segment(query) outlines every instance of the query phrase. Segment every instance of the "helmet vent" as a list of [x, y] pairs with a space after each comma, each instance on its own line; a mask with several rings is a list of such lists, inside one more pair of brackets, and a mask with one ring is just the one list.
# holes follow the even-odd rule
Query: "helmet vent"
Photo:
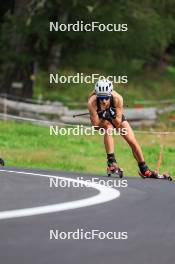
[[108, 80], [100, 80], [96, 83], [95, 87], [95, 91], [98, 96], [106, 94], [109, 95], [111, 95], [113, 90], [113, 84]]

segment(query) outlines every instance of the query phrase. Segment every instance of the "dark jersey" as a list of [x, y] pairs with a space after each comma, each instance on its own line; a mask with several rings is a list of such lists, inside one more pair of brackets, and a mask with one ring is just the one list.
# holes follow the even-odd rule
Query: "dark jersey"
[[[97, 111], [99, 118], [102, 118], [102, 111], [101, 113], [102, 109], [101, 111], [100, 101], [98, 97], [97, 97], [96, 101], [97, 107]], [[110, 106], [109, 107], [115, 108], [113, 96], [111, 94], [110, 101]], [[126, 119], [126, 118], [123, 114], [122, 116], [122, 122], [127, 120]]]

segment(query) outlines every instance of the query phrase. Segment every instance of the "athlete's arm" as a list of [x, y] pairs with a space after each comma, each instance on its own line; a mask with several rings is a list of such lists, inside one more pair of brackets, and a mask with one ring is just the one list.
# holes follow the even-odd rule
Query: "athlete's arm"
[[114, 96], [114, 105], [116, 109], [116, 117], [117, 118], [113, 119], [113, 123], [114, 123], [116, 127], [120, 127], [121, 123], [122, 123], [123, 107], [123, 100], [122, 96], [118, 95], [119, 96]]
[[99, 126], [100, 122], [100, 121], [99, 117], [95, 108], [94, 102], [92, 101], [92, 97], [88, 102], [88, 108], [90, 115], [90, 119], [93, 126]]

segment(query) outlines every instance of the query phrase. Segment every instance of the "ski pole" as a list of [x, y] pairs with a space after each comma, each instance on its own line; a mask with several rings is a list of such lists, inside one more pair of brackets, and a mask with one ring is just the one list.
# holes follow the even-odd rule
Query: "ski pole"
[[157, 168], [158, 174], [160, 172], [160, 168], [163, 160], [163, 144], [160, 145], [160, 149], [159, 158], [157, 164]]
[[[87, 113], [77, 114], [73, 115], [73, 118], [81, 116], [90, 115], [90, 113], [89, 112], [85, 112]], [[98, 113], [98, 114], [104, 111], [100, 111], [96, 113]]]
[[89, 112], [86, 113], [78, 114], [73, 115], [73, 118], [86, 115], [89, 115]]

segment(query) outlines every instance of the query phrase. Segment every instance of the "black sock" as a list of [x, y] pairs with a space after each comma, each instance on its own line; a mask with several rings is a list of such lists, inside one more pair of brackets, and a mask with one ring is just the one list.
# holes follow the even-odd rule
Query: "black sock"
[[117, 164], [116, 157], [115, 159], [115, 154], [113, 153], [109, 153], [111, 154], [107, 154], [107, 159], [109, 163], [111, 163], [116, 162]]
[[145, 173], [145, 171], [149, 169], [145, 162], [138, 162], [138, 165], [141, 173]]

